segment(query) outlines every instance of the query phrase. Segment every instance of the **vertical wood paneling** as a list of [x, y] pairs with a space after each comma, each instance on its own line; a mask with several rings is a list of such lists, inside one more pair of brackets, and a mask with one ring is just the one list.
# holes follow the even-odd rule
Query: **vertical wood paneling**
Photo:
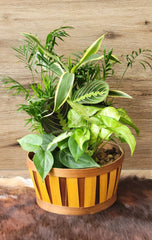
[[71, 207], [79, 207], [79, 196], [78, 187], [78, 183], [77, 178], [67, 178], [66, 180], [67, 184], [68, 200], [68, 206]]
[[108, 190], [107, 199], [110, 199], [112, 197], [114, 190], [116, 178], [117, 169], [114, 170], [110, 172], [109, 183]]
[[100, 203], [104, 203], [102, 202], [106, 201], [107, 197], [107, 191], [108, 179], [108, 175], [106, 174], [104, 174], [100, 176]]
[[85, 180], [85, 188], [84, 203], [84, 207], [90, 207], [94, 205], [95, 204], [96, 190], [96, 177], [86, 177]]
[[49, 178], [51, 190], [52, 201], [54, 205], [58, 205], [62, 206], [61, 195], [59, 182], [59, 178], [58, 177], [50, 176], [49, 177]]

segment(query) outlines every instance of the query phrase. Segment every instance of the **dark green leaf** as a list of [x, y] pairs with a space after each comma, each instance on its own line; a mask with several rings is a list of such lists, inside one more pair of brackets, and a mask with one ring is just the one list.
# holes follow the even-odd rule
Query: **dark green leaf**
[[44, 180], [46, 176], [52, 168], [54, 161], [53, 156], [50, 151], [44, 151], [43, 149], [39, 149], [35, 154], [33, 160], [36, 168], [42, 179], [43, 180]]
[[60, 162], [65, 166], [72, 169], [90, 168], [95, 167], [99, 167], [101, 166], [97, 164], [88, 154], [84, 153], [81, 156], [78, 160], [77, 163], [72, 156], [72, 155], [68, 149], [67, 149], [63, 151], [60, 151], [59, 156]]

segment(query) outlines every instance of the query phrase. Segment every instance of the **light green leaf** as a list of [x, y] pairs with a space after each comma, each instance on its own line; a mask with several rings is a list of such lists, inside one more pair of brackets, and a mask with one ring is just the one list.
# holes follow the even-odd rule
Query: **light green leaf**
[[[41, 146], [44, 151], [46, 151], [49, 143], [52, 142], [55, 137], [53, 134], [41, 134], [40, 136], [42, 137], [43, 141]], [[57, 146], [57, 144], [55, 144], [48, 150], [53, 151]]]
[[74, 80], [74, 74], [66, 72], [64, 73], [63, 73], [58, 83], [55, 94], [55, 100], [54, 111], [55, 111], [61, 107], [65, 102], [68, 98], [71, 92]]
[[133, 128], [135, 129], [137, 135], [139, 135], [139, 129], [138, 129], [133, 121], [128, 115], [125, 109], [120, 108], [118, 109], [117, 109], [120, 115], [120, 122], [121, 122], [128, 125]]
[[85, 106], [78, 103], [74, 103], [73, 101], [69, 100], [67, 101], [68, 103], [77, 113], [81, 115], [84, 119], [89, 120], [89, 117], [94, 115], [96, 113], [102, 109], [97, 107], [91, 106], [86, 106], [85, 104]]
[[77, 163], [74, 159], [72, 155], [69, 150], [70, 149], [67, 149], [63, 151], [60, 151], [59, 156], [60, 162], [65, 166], [72, 169], [90, 168], [95, 167], [99, 167], [101, 166], [97, 164], [88, 154], [84, 153], [81, 156], [78, 160]]
[[125, 140], [128, 144], [131, 150], [131, 155], [132, 155], [135, 149], [136, 143], [135, 139], [130, 130], [128, 127], [122, 124], [115, 119], [110, 117], [104, 116], [102, 116], [102, 119], [104, 123], [107, 128], [108, 129], [112, 132], [116, 133], [116, 134], [120, 135], [121, 138]]
[[93, 43], [86, 51], [83, 56], [80, 60], [78, 64], [72, 68], [71, 72], [73, 73], [85, 62], [83, 61], [87, 61], [90, 57], [92, 55], [98, 52], [99, 49], [103, 40], [105, 35], [103, 35], [94, 42]]
[[57, 146], [61, 149], [59, 150], [63, 150], [67, 148], [68, 148], [68, 139], [67, 138], [65, 139], [60, 142], [58, 142]]
[[68, 113], [68, 127], [71, 128], [76, 128], [84, 126], [86, 126], [87, 123], [85, 119], [84, 121], [84, 118], [73, 109], [70, 109]]
[[100, 118], [101, 117], [102, 119], [102, 116], [106, 116], [116, 119], [118, 122], [120, 118], [120, 115], [116, 108], [112, 107], [106, 107], [104, 108], [99, 112], [95, 115]]
[[42, 143], [42, 137], [36, 134], [29, 134], [18, 140], [17, 140], [21, 146], [25, 151], [32, 152], [36, 152], [40, 147]]
[[110, 90], [108, 96], [111, 97], [118, 97], [129, 98], [133, 98], [131, 96], [126, 93], [122, 91], [116, 90]]
[[73, 102], [75, 102], [83, 104], [96, 104], [101, 102], [105, 100], [108, 95], [109, 91], [109, 85], [104, 81], [98, 80], [96, 80], [87, 84], [76, 92], [73, 98]]
[[75, 139], [74, 135], [73, 135], [69, 138], [68, 142], [68, 146], [71, 153], [75, 161], [77, 161], [79, 158], [84, 152], [84, 150], [80, 149], [80, 148]]
[[44, 151], [43, 149], [39, 149], [35, 154], [33, 160], [36, 168], [42, 179], [43, 180], [44, 180], [46, 176], [52, 168], [54, 161], [53, 155], [52, 155], [50, 151]]
[[51, 141], [48, 145], [47, 150], [51, 149], [53, 145], [58, 143], [69, 137], [74, 133], [71, 132], [65, 132], [61, 134], [54, 138], [53, 141]]
[[112, 132], [110, 130], [103, 128], [101, 128], [99, 135], [102, 140], [109, 140], [110, 135], [111, 137]]
[[84, 143], [90, 139], [90, 131], [86, 128], [77, 128], [79, 129], [75, 129], [74, 136], [75, 139], [81, 149], [82, 151], [83, 149], [83, 147]]
[[90, 141], [91, 145], [96, 144], [99, 134], [100, 130], [100, 127], [97, 125], [93, 123], [92, 123], [90, 127]]

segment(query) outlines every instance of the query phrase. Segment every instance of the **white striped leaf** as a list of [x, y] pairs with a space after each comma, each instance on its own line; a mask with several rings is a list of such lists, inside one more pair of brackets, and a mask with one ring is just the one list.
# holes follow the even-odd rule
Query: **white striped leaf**
[[56, 89], [55, 96], [54, 111], [58, 110], [65, 102], [69, 96], [71, 92], [74, 80], [74, 74], [72, 73], [64, 72], [61, 76]]
[[101, 45], [104, 38], [104, 35], [103, 35], [94, 42], [93, 43], [86, 51], [83, 56], [80, 60], [78, 64], [72, 68], [71, 72], [74, 73], [77, 69], [79, 67], [85, 62], [87, 62], [87, 61], [90, 57], [92, 55], [98, 52], [99, 49]]
[[104, 81], [99, 80], [95, 80], [95, 81], [89, 83], [80, 89], [76, 92], [73, 98], [73, 102], [79, 103], [82, 104], [96, 104], [101, 102], [105, 100], [108, 95], [109, 91], [109, 87], [107, 83]]

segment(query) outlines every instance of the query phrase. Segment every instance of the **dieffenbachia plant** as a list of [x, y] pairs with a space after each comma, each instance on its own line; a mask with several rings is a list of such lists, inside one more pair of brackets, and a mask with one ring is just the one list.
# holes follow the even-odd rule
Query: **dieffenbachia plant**
[[27, 151], [31, 151], [35, 153], [33, 160], [36, 167], [42, 179], [44, 179], [52, 167], [84, 168], [93, 167], [101, 167], [96, 162], [96, 156], [99, 149], [99, 145], [104, 142], [108, 142], [110, 140], [119, 139], [120, 141], [128, 143], [131, 150], [131, 155], [134, 152], [136, 143], [135, 139], [130, 130], [124, 123], [125, 123], [135, 129], [138, 135], [138, 130], [133, 122], [124, 109], [117, 109], [111, 106], [102, 108], [93, 106], [85, 106], [74, 102], [68, 99], [68, 103], [70, 104], [71, 108], [68, 113], [68, 123], [67, 121], [68, 130], [56, 136], [52, 134], [40, 134], [42, 135], [32, 134], [28, 135], [19, 140], [18, 140], [23, 149]]

